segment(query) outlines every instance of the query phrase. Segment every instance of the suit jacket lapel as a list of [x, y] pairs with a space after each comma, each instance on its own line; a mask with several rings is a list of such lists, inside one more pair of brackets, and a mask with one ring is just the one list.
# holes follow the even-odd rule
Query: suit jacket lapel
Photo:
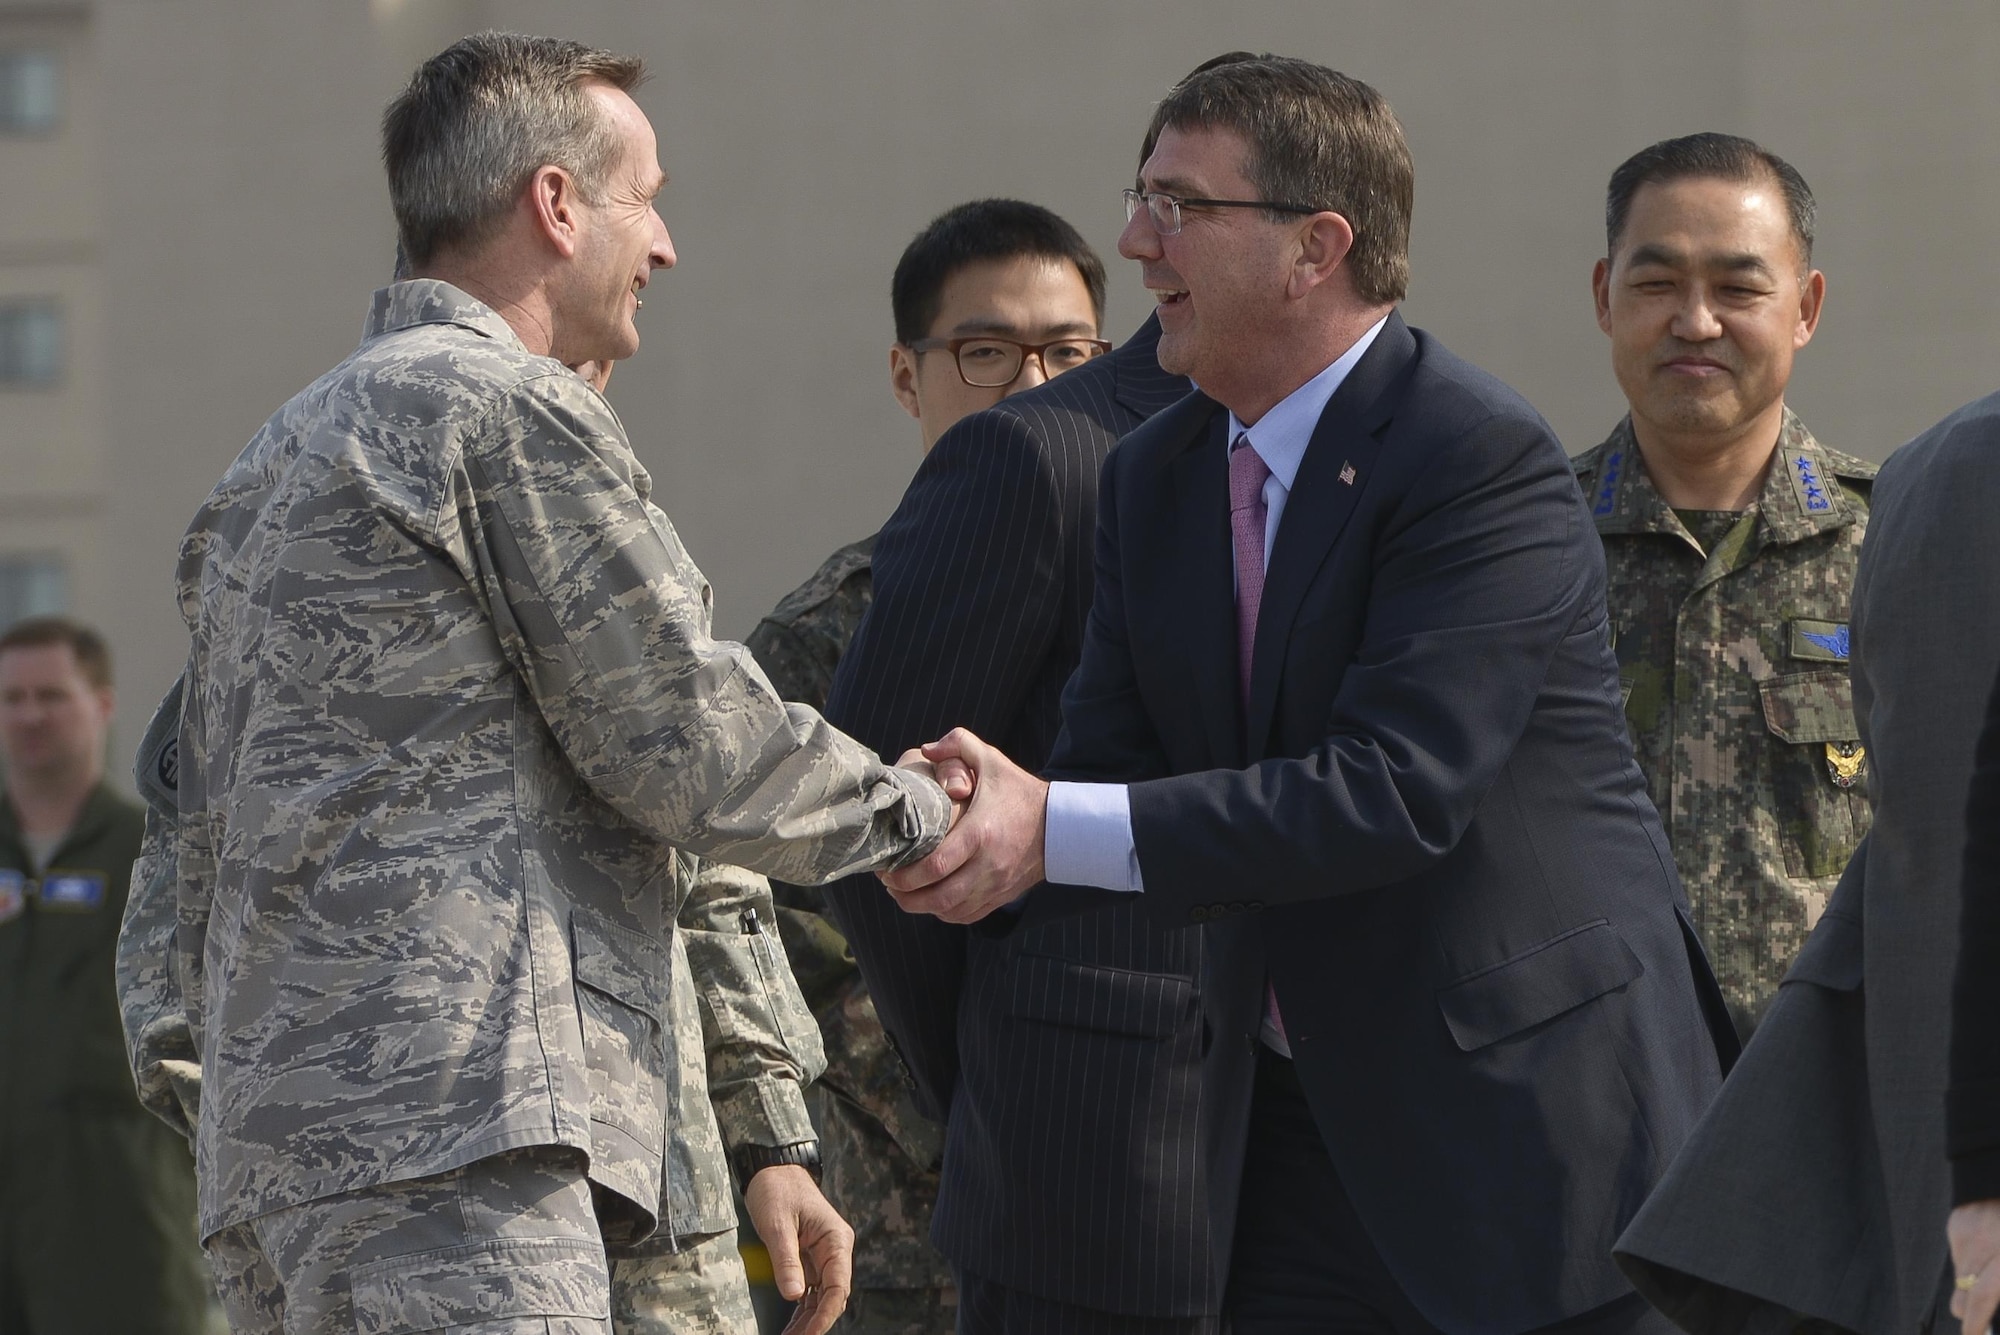
[[1186, 377], [1166, 372], [1157, 363], [1157, 346], [1162, 332], [1156, 315], [1150, 317], [1127, 341], [1109, 354], [1117, 362], [1112, 397], [1145, 420], [1188, 395], [1193, 387]]
[[1309, 586], [1334, 546], [1372, 476], [1380, 448], [1379, 431], [1388, 423], [1400, 398], [1399, 389], [1415, 356], [1415, 340], [1398, 314], [1392, 313], [1380, 334], [1333, 395], [1314, 432], [1290, 491], [1267, 566], [1255, 646], [1246, 743], [1250, 757], [1260, 757], [1274, 716], [1281, 666], [1294, 622]]
[[1168, 613], [1184, 630], [1181, 639], [1195, 680], [1196, 694], [1215, 765], [1230, 768], [1241, 766], [1243, 753], [1236, 658], [1235, 600], [1228, 506], [1228, 470], [1223, 441], [1225, 416], [1221, 406], [1205, 400], [1206, 410], [1199, 413], [1188, 442], [1172, 465], [1176, 510], [1177, 579], [1172, 583], [1174, 607]]

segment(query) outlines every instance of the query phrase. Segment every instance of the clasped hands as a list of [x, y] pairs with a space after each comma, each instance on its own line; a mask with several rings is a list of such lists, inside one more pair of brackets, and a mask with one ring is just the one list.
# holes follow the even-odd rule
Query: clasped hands
[[900, 906], [908, 912], [930, 914], [952, 923], [971, 923], [1016, 900], [1044, 878], [1045, 813], [1049, 785], [964, 728], [956, 728], [941, 739], [905, 753], [897, 764], [933, 776], [953, 801], [953, 824], [943, 843], [921, 860], [878, 875]]

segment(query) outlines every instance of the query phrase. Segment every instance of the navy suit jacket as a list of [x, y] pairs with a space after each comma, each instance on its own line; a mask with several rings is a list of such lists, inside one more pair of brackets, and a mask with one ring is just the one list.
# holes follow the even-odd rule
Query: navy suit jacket
[[[1048, 924], [1005, 939], [903, 914], [872, 875], [828, 887], [829, 907], [854, 950], [884, 1026], [932, 1111], [950, 1111], [933, 1239], [950, 1261], [985, 1278], [1059, 1302], [1130, 1316], [1173, 1317], [1215, 1313], [1220, 1296], [1209, 1248], [1199, 1113], [1204, 1035], [1198, 1004], [1201, 934], [1156, 926], [1134, 906]], [[1189, 392], [1188, 382], [1157, 367], [1158, 324], [1150, 322], [1117, 351], [958, 423], [936, 443], [874, 547], [874, 601], [838, 669], [825, 715], [888, 758], [964, 724], [1031, 769], [1044, 763], [1057, 732], [1060, 694], [1079, 656], [1093, 584], [1092, 555], [1099, 467], [1118, 436]]]
[[[1197, 393], [1152, 419], [1113, 452], [1100, 485], [1096, 592], [1081, 664], [1065, 693], [1051, 776], [1127, 782], [1145, 905], [1165, 924], [1209, 923], [1204, 998], [1213, 1032], [1206, 1100], [1212, 1213], [1223, 1270], [1236, 1204], [1265, 979], [1275, 986], [1300, 1077], [1331, 1157], [1378, 1251], [1412, 1302], [1444, 1332], [1518, 1332], [1558, 1321], [1629, 1293], [1609, 1250], [1719, 1085], [1720, 999], [1685, 921], [1684, 898], [1628, 741], [1605, 613], [1603, 559], [1561, 446], [1542, 419], [1512, 391], [1393, 316], [1325, 409], [1295, 480], [1267, 565], [1246, 719], [1237, 683], [1224, 409]], [[1057, 887], [1034, 894], [1027, 921], [1115, 895]]]

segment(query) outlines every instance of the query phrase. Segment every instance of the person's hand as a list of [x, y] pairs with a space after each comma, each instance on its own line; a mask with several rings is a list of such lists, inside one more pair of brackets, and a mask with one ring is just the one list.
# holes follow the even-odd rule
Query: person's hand
[[776, 1287], [783, 1298], [798, 1305], [784, 1330], [786, 1335], [823, 1335], [846, 1307], [851, 1287], [854, 1232], [825, 1198], [805, 1168], [788, 1164], [763, 1168], [752, 1177], [743, 1198], [755, 1230], [770, 1253]]
[[1994, 1320], [1996, 1307], [2000, 1307], [2000, 1198], [1961, 1204], [1951, 1212], [1948, 1222], [1948, 1235], [1957, 1283], [1951, 1299], [1951, 1311], [1960, 1321], [1965, 1335], [1986, 1335]]
[[968, 768], [973, 786], [970, 805], [939, 848], [914, 864], [878, 874], [906, 911], [932, 914], [953, 923], [973, 923], [1017, 899], [1044, 878], [1044, 835], [1048, 785], [963, 727], [922, 748], [922, 756], [942, 771], [956, 763]]
[[607, 359], [581, 362], [570, 366], [570, 369], [582, 378], [601, 394], [605, 392], [615, 363]]
[[955, 828], [962, 817], [977, 784], [971, 768], [962, 760], [950, 757], [934, 764], [920, 748], [911, 748], [898, 759], [896, 767], [919, 774], [938, 784], [950, 801], [950, 820], [947, 830]]

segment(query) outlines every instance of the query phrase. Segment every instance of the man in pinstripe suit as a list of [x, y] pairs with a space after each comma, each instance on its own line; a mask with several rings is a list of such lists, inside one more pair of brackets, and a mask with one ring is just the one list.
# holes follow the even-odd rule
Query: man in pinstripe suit
[[[926, 452], [959, 420], [1089, 361], [1111, 345], [1098, 340], [1105, 281], [1102, 262], [1072, 226], [1042, 206], [1011, 199], [980, 199], [952, 208], [932, 221], [904, 250], [890, 287], [897, 335], [889, 356], [891, 391], [917, 424]], [[815, 888], [777, 886], [780, 931], [826, 1041], [827, 1070], [810, 1095], [821, 1142], [825, 1193], [857, 1232], [854, 1292], [839, 1329], [847, 1335], [939, 1335], [955, 1325], [958, 1299], [950, 1268], [929, 1241], [943, 1141], [942, 1127], [918, 1109], [846, 943], [821, 915], [825, 904]], [[834, 673], [873, 597], [872, 536], [837, 550], [807, 582], [786, 596], [745, 640], [783, 697], [823, 709]]]
[[[959, 1331], [1203, 1332], [1215, 1329], [1219, 1297], [1212, 1274], [1199, 1150], [1198, 1094], [1204, 1038], [1197, 1002], [1198, 934], [1153, 928], [1129, 910], [1078, 918], [1002, 940], [900, 913], [872, 877], [827, 888], [832, 911], [853, 945], [881, 1018], [923, 1105], [948, 1118], [942, 1177], [932, 1234], [960, 1281]], [[1059, 694], [1078, 657], [1092, 590], [1091, 539], [1099, 465], [1116, 438], [1188, 392], [1188, 381], [1160, 370], [1155, 355], [1159, 324], [1152, 320], [1121, 348], [1047, 384], [963, 419], [937, 442], [874, 547], [874, 603], [837, 672], [827, 708], [845, 729], [889, 755], [966, 722], [1031, 767], [1044, 761], [1057, 731]]]

